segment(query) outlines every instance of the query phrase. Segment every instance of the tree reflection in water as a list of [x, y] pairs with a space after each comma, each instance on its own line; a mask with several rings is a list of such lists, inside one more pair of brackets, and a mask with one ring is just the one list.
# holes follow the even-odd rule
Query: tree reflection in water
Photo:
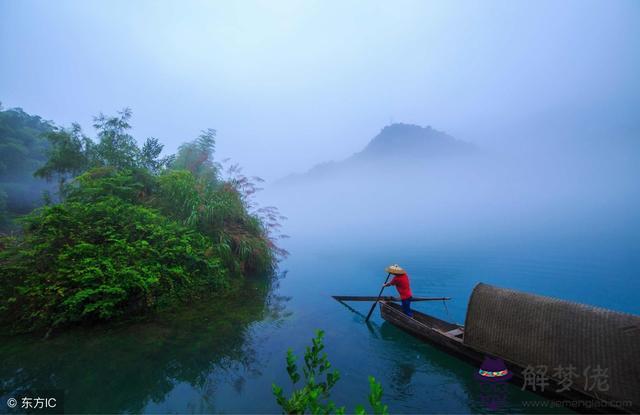
[[7, 337], [2, 339], [0, 350], [0, 390], [9, 392], [24, 389], [65, 389], [65, 412], [101, 412], [114, 413], [129, 412], [140, 413], [150, 402], [159, 403], [178, 385], [185, 383], [202, 391], [204, 408], [191, 408], [196, 411], [210, 412], [214, 410], [215, 391], [220, 380], [229, 381], [240, 392], [246, 380], [236, 373], [261, 374], [256, 347], [260, 342], [252, 326], [259, 322], [277, 322], [287, 316], [285, 304], [288, 298], [272, 294], [278, 283], [277, 278], [268, 281], [250, 280], [241, 291], [242, 295], [221, 299], [195, 302], [176, 311], [162, 313], [147, 321], [88, 328], [75, 328], [45, 341], [33, 336]]

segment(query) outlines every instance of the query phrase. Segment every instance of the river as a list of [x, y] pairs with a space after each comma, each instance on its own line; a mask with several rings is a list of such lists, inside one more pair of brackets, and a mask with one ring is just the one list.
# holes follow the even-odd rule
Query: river
[[[409, 271], [415, 295], [454, 297], [446, 310], [441, 303], [419, 303], [414, 307], [444, 318], [463, 323], [469, 293], [478, 281], [593, 304], [627, 312], [640, 313], [637, 297], [640, 285], [636, 276], [640, 263], [636, 248], [620, 235], [605, 240], [601, 239], [509, 241], [496, 245], [450, 246], [446, 249], [398, 243], [392, 238], [371, 239], [361, 245], [339, 238], [321, 243], [316, 239], [294, 237], [286, 242], [291, 254], [280, 266], [280, 279], [270, 287], [256, 280], [247, 284], [241, 297], [193, 304], [171, 314], [162, 314], [151, 320], [86, 329], [73, 329], [45, 341], [30, 336], [4, 337], [0, 349], [0, 389], [32, 388], [64, 390], [66, 412], [137, 413], [183, 412], [200, 413], [274, 413], [280, 411], [271, 393], [272, 382], [289, 388], [284, 355], [289, 347], [301, 358], [316, 329], [324, 329], [328, 358], [342, 375], [331, 397], [350, 412], [358, 402], [366, 404], [369, 374], [383, 383], [384, 401], [394, 413], [490, 413], [480, 399], [480, 389], [473, 376], [477, 368], [448, 355], [382, 321], [377, 310], [369, 326], [362, 321], [369, 305], [355, 302], [352, 311], [329, 297], [333, 294], [375, 295], [386, 275], [382, 269], [390, 262], [399, 262]], [[531, 409], [545, 399], [510, 385], [506, 401], [498, 412], [563, 412], [558, 409]]]

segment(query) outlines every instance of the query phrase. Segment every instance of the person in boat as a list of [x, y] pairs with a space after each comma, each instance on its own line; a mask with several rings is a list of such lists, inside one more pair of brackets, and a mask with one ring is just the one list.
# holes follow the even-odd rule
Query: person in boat
[[387, 287], [393, 285], [396, 287], [401, 299], [403, 312], [410, 317], [414, 316], [410, 305], [412, 299], [412, 295], [409, 278], [405, 270], [397, 264], [388, 266], [385, 270], [389, 273], [394, 275], [393, 279], [382, 286]]

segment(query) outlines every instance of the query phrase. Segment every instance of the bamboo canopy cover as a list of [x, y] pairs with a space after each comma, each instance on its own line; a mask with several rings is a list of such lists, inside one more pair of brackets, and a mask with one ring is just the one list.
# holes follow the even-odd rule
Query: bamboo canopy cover
[[[539, 366], [547, 368], [546, 376], [552, 377], [555, 369], [559, 367], [566, 369], [572, 365], [575, 369], [572, 387], [589, 395], [608, 400], [630, 401], [633, 408], [640, 407], [640, 316], [622, 313], [577, 303], [500, 288], [480, 283], [474, 289], [469, 301], [465, 325], [464, 343], [483, 353], [503, 358], [524, 367]], [[598, 367], [607, 372], [600, 377], [606, 379], [600, 384], [595, 384], [594, 371]]]

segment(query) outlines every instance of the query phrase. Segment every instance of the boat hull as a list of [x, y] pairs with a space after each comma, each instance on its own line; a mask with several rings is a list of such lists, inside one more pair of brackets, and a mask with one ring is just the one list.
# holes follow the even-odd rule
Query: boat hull
[[[464, 326], [448, 322], [426, 314], [413, 310], [414, 316], [410, 317], [403, 313], [400, 306], [391, 302], [380, 301], [379, 306], [381, 315], [383, 319], [393, 324], [404, 331], [444, 351], [464, 360], [478, 368], [486, 357], [497, 357], [503, 360], [507, 368], [513, 375], [509, 382], [521, 388], [524, 383], [522, 375], [525, 368], [499, 356], [491, 356], [464, 344]], [[553, 379], [549, 379], [549, 387], [542, 391], [533, 391], [538, 395], [554, 400], [589, 402], [593, 405], [584, 405], [584, 407], [570, 408], [579, 412], [592, 413], [633, 413], [618, 407], [607, 406], [592, 397], [572, 389], [560, 393], [554, 392], [562, 388]]]
[[387, 302], [380, 302], [379, 305], [382, 318], [414, 336], [430, 343], [450, 353], [454, 353], [472, 363], [482, 362], [484, 355], [475, 351], [464, 344], [461, 336], [447, 335], [443, 333], [455, 330], [459, 330], [463, 332], [464, 327], [454, 323], [447, 322], [414, 310], [414, 317], [410, 318], [403, 313], [401, 307], [395, 304]]

